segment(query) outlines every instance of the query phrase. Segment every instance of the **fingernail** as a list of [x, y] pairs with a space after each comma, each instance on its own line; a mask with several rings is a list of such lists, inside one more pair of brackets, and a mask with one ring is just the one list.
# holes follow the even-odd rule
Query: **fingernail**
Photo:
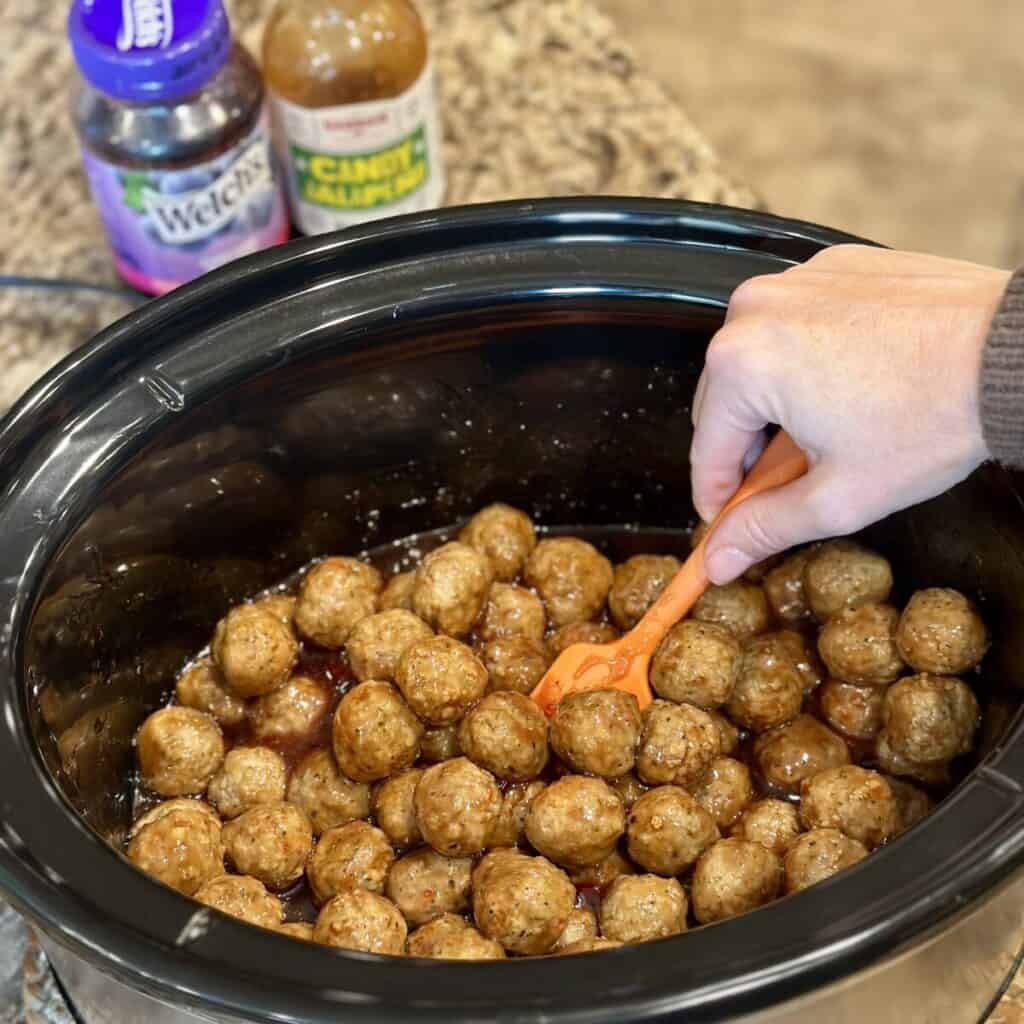
[[721, 585], [732, 581], [742, 574], [752, 563], [751, 558], [736, 547], [727, 546], [717, 548], [705, 557], [705, 567], [709, 578], [715, 585]]

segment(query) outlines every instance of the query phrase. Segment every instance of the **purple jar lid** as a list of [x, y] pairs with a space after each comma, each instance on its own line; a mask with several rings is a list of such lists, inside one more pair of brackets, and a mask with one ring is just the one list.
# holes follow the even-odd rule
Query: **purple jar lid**
[[97, 89], [119, 99], [140, 102], [171, 99], [196, 91], [222, 67], [230, 52], [230, 30], [221, 0], [73, 0], [68, 20], [68, 31], [74, 58], [85, 78]]

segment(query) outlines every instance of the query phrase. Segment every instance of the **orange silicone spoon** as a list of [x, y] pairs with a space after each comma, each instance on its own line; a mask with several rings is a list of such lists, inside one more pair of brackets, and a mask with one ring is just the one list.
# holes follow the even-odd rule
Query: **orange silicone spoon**
[[634, 628], [616, 641], [606, 644], [576, 644], [566, 649], [554, 662], [530, 695], [549, 718], [561, 700], [571, 692], [602, 688], [614, 688], [634, 693], [642, 710], [652, 701], [647, 669], [651, 657], [667, 631], [687, 614], [709, 585], [703, 558], [706, 541], [726, 513], [745, 499], [795, 480], [807, 471], [807, 457], [786, 432], [780, 430], [769, 443], [736, 492], [719, 513], [678, 572]]

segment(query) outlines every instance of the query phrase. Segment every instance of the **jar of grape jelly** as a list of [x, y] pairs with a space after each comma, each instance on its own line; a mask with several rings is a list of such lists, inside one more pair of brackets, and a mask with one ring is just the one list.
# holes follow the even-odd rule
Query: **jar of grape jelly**
[[68, 25], [71, 45], [81, 76], [74, 90], [73, 113], [87, 176], [109, 239], [118, 272], [131, 285], [150, 294], [161, 294], [232, 259], [287, 239], [290, 230], [279, 176], [272, 151], [262, 82], [257, 66], [241, 45], [233, 41], [221, 0], [73, 0]]

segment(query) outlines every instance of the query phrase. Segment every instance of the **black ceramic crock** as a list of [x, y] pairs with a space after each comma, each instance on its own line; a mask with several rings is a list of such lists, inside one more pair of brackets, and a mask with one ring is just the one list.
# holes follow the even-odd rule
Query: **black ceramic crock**
[[520, 504], [546, 523], [680, 526], [689, 523], [689, 405], [705, 348], [738, 281], [782, 269], [848, 237], [813, 226], [720, 207], [640, 200], [577, 200], [503, 204], [397, 219], [340, 235], [296, 242], [240, 261], [135, 312], [67, 360], [30, 392], [0, 426], [0, 890], [37, 925], [85, 1020], [364, 1021], [723, 1021], [750, 1014], [761, 1020], [972, 1021], [982, 1016], [1014, 961], [1024, 901], [1024, 727], [1017, 697], [1024, 667], [1024, 508], [1018, 479], [990, 466], [947, 495], [884, 523], [867, 534], [893, 561], [902, 596], [918, 585], [954, 584], [979, 599], [997, 638], [979, 686], [986, 708], [983, 756], [950, 798], [925, 822], [842, 876], [747, 916], [675, 938], [583, 957], [488, 964], [421, 962], [338, 952], [299, 943], [205, 910], [135, 871], [114, 848], [127, 824], [131, 734], [226, 607], [322, 553], [354, 551], [454, 521], [491, 499]]

